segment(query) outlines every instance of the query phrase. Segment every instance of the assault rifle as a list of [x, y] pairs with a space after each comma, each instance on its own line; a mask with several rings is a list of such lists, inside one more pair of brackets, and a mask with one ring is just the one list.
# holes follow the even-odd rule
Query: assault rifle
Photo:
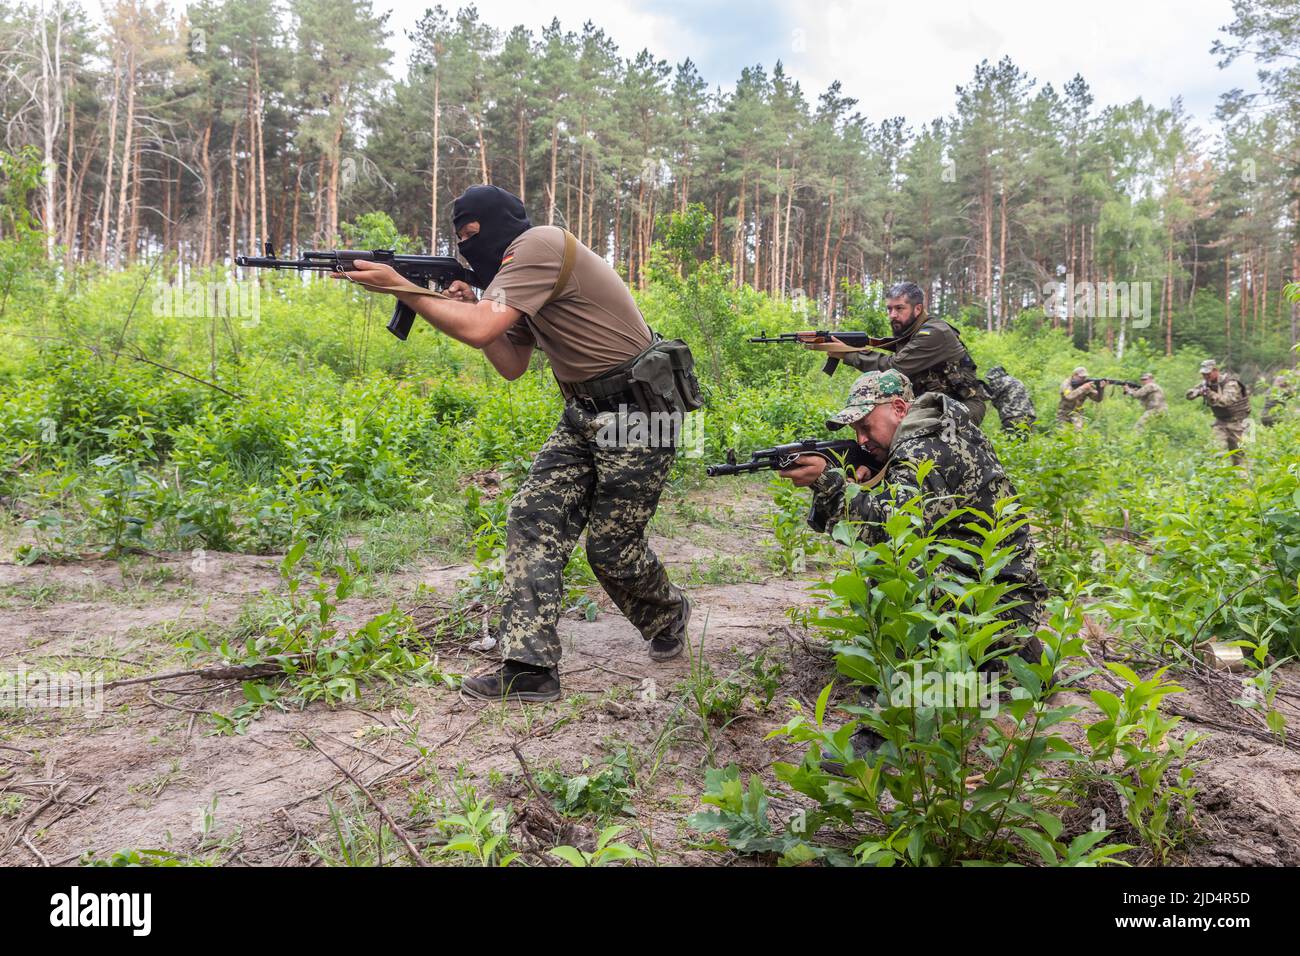
[[727, 450], [727, 463], [707, 466], [706, 473], [708, 477], [756, 473], [765, 470], [783, 470], [793, 466], [801, 455], [819, 455], [837, 467], [841, 461], [847, 466], [855, 468], [865, 465], [875, 471], [879, 469], [880, 463], [867, 454], [854, 440], [837, 440], [819, 441], [814, 438], [753, 451], [749, 462], [738, 462], [734, 449]]
[[1101, 386], [1102, 391], [1108, 385], [1117, 385], [1136, 388], [1140, 388], [1140, 383], [1131, 381], [1108, 378], [1088, 378], [1084, 380], [1089, 383], [1095, 383]]
[[[877, 347], [884, 347], [895, 342], [895, 338], [875, 338], [864, 332], [819, 330], [784, 333], [769, 337], [762, 331], [759, 336], [748, 339], [752, 343], [785, 343], [826, 344], [835, 341], [854, 348]], [[826, 375], [833, 375], [840, 363], [840, 358], [828, 356], [823, 370]]]
[[[354, 271], [357, 261], [381, 262], [389, 265], [404, 278], [426, 290], [432, 281], [441, 290], [455, 280], [471, 281], [472, 275], [455, 257], [399, 254], [391, 250], [353, 250], [303, 251], [303, 258], [295, 260], [277, 258], [271, 243], [266, 243], [264, 257], [237, 256], [234, 261], [236, 266], [251, 268], [267, 268], [281, 270], [332, 272]], [[387, 327], [388, 331], [401, 340], [407, 339], [415, 318], [415, 311], [398, 299]]]

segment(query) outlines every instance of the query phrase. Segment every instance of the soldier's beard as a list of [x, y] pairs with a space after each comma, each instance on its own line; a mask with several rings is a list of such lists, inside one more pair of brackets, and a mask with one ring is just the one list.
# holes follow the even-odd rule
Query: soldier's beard
[[906, 333], [917, 320], [919, 316], [913, 315], [900, 323], [896, 323], [891, 320], [891, 326], [896, 337]]

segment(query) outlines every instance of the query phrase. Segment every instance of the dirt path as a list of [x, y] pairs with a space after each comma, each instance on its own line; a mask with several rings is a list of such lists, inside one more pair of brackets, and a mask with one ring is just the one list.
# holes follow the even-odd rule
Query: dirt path
[[[688, 701], [693, 665], [685, 658], [654, 665], [637, 634], [596, 588], [597, 619], [564, 618], [563, 700], [532, 708], [474, 703], [445, 687], [370, 688], [357, 705], [284, 712], [269, 707], [242, 735], [216, 736], [202, 710], [229, 712], [244, 700], [240, 686], [179, 681], [109, 689], [100, 714], [69, 710], [0, 710], [0, 864], [72, 864], [89, 850], [103, 858], [118, 850], [156, 848], [226, 863], [317, 865], [340, 852], [339, 828], [359, 848], [374, 831], [376, 816], [334, 766], [305, 740], [306, 735], [376, 793], [417, 842], [431, 835], [436, 808], [458, 780], [513, 811], [512, 836], [525, 849], [560, 840], [590, 847], [590, 827], [578, 820], [553, 833], [555, 820], [530, 793], [512, 746], [517, 746], [532, 771], [593, 772], [603, 759], [626, 753], [631, 789], [628, 840], [654, 850], [659, 863], [724, 864], [737, 859], [702, 850], [683, 820], [697, 809], [705, 763], [736, 763], [745, 772], [764, 772], [773, 759], [797, 756], [787, 743], [763, 737], [787, 719], [790, 697], [809, 704], [833, 673], [830, 664], [790, 621], [788, 609], [814, 603], [805, 583], [773, 576], [766, 569], [760, 504], [751, 499], [719, 499], [717, 491], [668, 517], [655, 545], [693, 597], [693, 636], [714, 676], [745, 675], [743, 698], [725, 727], [702, 722]], [[161, 556], [157, 559], [29, 568], [0, 564], [0, 670], [96, 670], [108, 681], [186, 667], [177, 645], [189, 632], [228, 632], [278, 583], [276, 557], [213, 554]], [[1300, 864], [1300, 753], [1249, 737], [1198, 726], [1209, 734], [1199, 775], [1202, 835], [1188, 848], [1188, 862]], [[383, 594], [348, 602], [346, 616], [358, 622], [390, 605], [422, 605], [415, 618], [432, 625], [471, 567], [428, 563], [384, 583]], [[445, 670], [466, 674], [490, 664], [490, 655], [470, 649], [471, 636], [433, 648]], [[1191, 684], [1182, 706], [1223, 717]], [[386, 860], [400, 855], [400, 847], [385, 846]], [[195, 692], [159, 693], [159, 686]]]

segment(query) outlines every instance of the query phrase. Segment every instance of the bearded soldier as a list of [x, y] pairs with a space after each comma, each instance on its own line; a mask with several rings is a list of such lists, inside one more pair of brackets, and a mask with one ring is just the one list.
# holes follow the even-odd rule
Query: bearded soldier
[[1140, 387], [1124, 386], [1125, 394], [1138, 400], [1144, 409], [1143, 413], [1135, 425], [1135, 430], [1141, 432], [1152, 419], [1164, 414], [1169, 408], [1162, 388], [1155, 382], [1153, 373], [1147, 372], [1140, 376]]
[[[1186, 397], [1189, 401], [1200, 397], [1216, 419], [1211, 427], [1216, 443], [1223, 449], [1233, 454], [1240, 448], [1251, 409], [1248, 392], [1244, 383], [1235, 375], [1219, 368], [1215, 359], [1206, 359], [1201, 364], [1202, 384], [1187, 391]], [[1232, 454], [1232, 462], [1239, 465], [1241, 456]]]
[[991, 368], [987, 374], [987, 387], [991, 402], [998, 411], [1003, 431], [1012, 434], [1022, 434], [1033, 426], [1036, 421], [1036, 411], [1029, 392], [1023, 382], [1007, 373], [1001, 365]]
[[1088, 375], [1086, 367], [1079, 366], [1075, 369], [1070, 377], [1062, 383], [1056, 419], [1057, 424], [1073, 423], [1075, 429], [1082, 429], [1085, 422], [1083, 407], [1088, 400], [1102, 402], [1103, 390], [1097, 383], [1087, 381]]
[[854, 349], [837, 342], [808, 344], [808, 348], [825, 352], [862, 371], [880, 371], [895, 369], [909, 378], [917, 397], [934, 391], [946, 394], [964, 403], [970, 411], [970, 419], [978, 426], [986, 412], [984, 389], [978, 378], [976, 365], [954, 327], [936, 316], [927, 316], [924, 291], [913, 282], [901, 282], [891, 287], [886, 294], [886, 307], [894, 336], [884, 352]]
[[623, 281], [601, 257], [558, 226], [533, 227], [519, 198], [495, 186], [470, 187], [452, 206], [460, 253], [473, 269], [473, 284], [484, 291], [480, 300], [463, 281], [447, 287], [448, 299], [413, 290], [385, 264], [362, 262], [347, 276], [374, 289], [393, 292], [442, 332], [479, 349], [506, 380], [516, 379], [527, 370], [535, 348], [544, 352], [566, 401], [565, 411], [533, 463], [509, 508], [500, 636], [503, 664], [494, 672], [465, 679], [462, 690], [475, 699], [547, 701], [560, 697], [558, 619], [564, 603], [563, 571], [585, 527], [587, 558], [600, 584], [648, 643], [650, 658], [663, 661], [682, 653], [690, 606], [648, 544], [647, 531], [675, 457], [673, 444], [606, 440], [610, 423], [647, 403], [646, 394], [628, 372], [647, 355], [665, 356]]

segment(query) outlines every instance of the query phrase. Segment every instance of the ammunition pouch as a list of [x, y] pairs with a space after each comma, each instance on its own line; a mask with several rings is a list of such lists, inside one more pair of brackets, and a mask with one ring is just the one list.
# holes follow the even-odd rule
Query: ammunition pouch
[[639, 355], [629, 370], [630, 387], [642, 411], [684, 415], [703, 406], [704, 398], [695, 372], [693, 354], [683, 340], [663, 340], [656, 335], [656, 340], [649, 349]]
[[618, 405], [634, 405], [647, 414], [655, 413], [683, 415], [704, 405], [703, 394], [694, 371], [694, 360], [689, 348], [683, 340], [665, 340], [656, 334], [651, 345], [636, 356], [595, 379], [584, 382], [566, 384], [563, 388], [566, 396], [591, 412], [616, 411]]

